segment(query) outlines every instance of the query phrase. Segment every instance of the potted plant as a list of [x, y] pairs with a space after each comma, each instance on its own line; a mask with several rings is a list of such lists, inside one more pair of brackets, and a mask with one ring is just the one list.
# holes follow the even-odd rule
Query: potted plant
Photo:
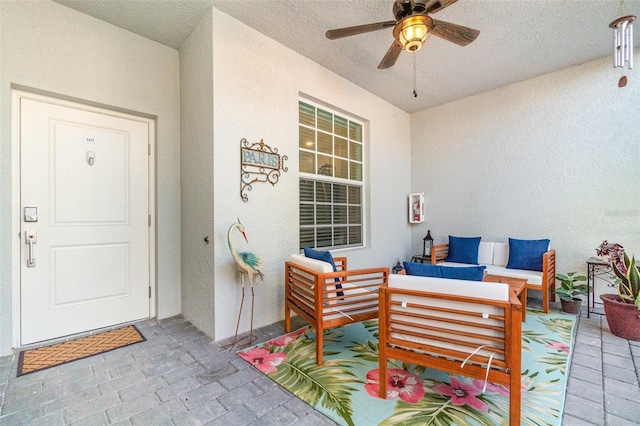
[[640, 273], [634, 256], [630, 257], [623, 251], [621, 256], [617, 256], [611, 255], [610, 265], [616, 278], [616, 286], [619, 294], [603, 294], [600, 297], [603, 302], [606, 317], [612, 334], [629, 340], [640, 341]]
[[620, 244], [614, 243], [610, 243], [605, 239], [599, 246], [596, 250], [597, 256], [603, 260], [609, 263], [614, 262], [620, 265], [624, 252], [624, 248]]
[[555, 293], [560, 299], [562, 307], [562, 311], [573, 314], [578, 314], [582, 303], [582, 299], [576, 296], [586, 295], [588, 289], [587, 284], [578, 284], [578, 282], [586, 282], [587, 278], [583, 275], [576, 275], [576, 272], [569, 272], [567, 275], [557, 274], [555, 278], [560, 282], [560, 287], [555, 289]]

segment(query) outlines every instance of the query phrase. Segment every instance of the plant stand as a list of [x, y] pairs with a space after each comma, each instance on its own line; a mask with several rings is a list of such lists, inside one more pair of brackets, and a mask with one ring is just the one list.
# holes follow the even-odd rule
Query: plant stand
[[561, 299], [560, 302], [561, 300], [562, 311], [566, 313], [575, 314], [579, 314], [581, 307], [582, 303], [582, 299], [565, 300]]
[[632, 304], [623, 303], [618, 295], [612, 294], [603, 294], [600, 297], [604, 304], [605, 315], [611, 331], [613, 335], [629, 340], [640, 341], [640, 312], [636, 306]]

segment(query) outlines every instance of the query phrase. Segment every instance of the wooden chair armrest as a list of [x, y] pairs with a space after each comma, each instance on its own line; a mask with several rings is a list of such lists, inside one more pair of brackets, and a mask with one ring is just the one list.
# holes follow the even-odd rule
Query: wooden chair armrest
[[543, 254], [543, 262], [542, 266], [543, 280], [543, 286], [545, 282], [546, 284], [552, 287], [552, 290], [555, 289], [556, 262], [556, 255], [555, 250], [549, 250]]
[[521, 306], [520, 307], [520, 312], [522, 309], [522, 305], [515, 292], [511, 291], [509, 293], [509, 302], [513, 305]]
[[431, 263], [434, 264], [444, 261], [447, 257], [449, 249], [449, 244], [441, 244], [432, 246], [431, 253]]
[[364, 276], [371, 275], [380, 275], [385, 277], [385, 283], [390, 272], [390, 269], [387, 267], [375, 267], [371, 268], [366, 268], [350, 270], [345, 270], [328, 273], [320, 274], [317, 275], [322, 275], [323, 279], [339, 278], [343, 279], [347, 279], [350, 277]]
[[548, 251], [543, 254], [543, 270], [546, 270], [551, 271], [551, 268], [555, 273], [556, 253], [554, 249]]

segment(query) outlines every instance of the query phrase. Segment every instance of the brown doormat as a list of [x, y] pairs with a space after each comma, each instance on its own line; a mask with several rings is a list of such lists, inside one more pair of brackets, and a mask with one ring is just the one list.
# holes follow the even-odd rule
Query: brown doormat
[[135, 326], [131, 325], [126, 327], [80, 338], [74, 340], [45, 347], [21, 351], [19, 357], [17, 376], [21, 376], [70, 362], [113, 350], [122, 347], [128, 346], [140, 342], [147, 340]]

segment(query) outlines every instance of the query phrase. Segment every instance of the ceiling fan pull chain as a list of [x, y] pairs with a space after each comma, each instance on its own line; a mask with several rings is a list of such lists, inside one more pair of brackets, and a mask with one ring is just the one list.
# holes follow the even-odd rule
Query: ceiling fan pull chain
[[413, 52], [413, 96], [415, 97], [419, 96], [417, 95], [416, 86], [416, 52]]

